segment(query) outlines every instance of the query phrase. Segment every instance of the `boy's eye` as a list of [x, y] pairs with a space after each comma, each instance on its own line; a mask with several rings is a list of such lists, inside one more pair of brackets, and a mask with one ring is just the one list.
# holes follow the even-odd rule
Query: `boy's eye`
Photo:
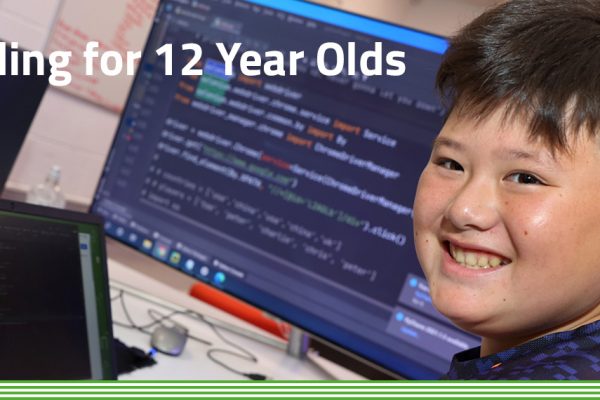
[[462, 171], [464, 170], [462, 166], [457, 162], [453, 160], [449, 159], [440, 159], [435, 162], [435, 164], [449, 170]]
[[510, 175], [509, 175], [507, 179], [512, 182], [520, 184], [533, 184], [537, 185], [542, 184], [544, 183], [538, 178], [534, 175], [527, 173], [517, 172], [519, 173], [514, 173]]

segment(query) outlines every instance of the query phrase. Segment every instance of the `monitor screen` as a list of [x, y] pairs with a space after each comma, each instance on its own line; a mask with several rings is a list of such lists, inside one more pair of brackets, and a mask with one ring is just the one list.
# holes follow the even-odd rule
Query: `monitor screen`
[[0, 201], [0, 351], [2, 358], [0, 365], [0, 378], [13, 380], [86, 379], [115, 379], [112, 349], [112, 334], [104, 242], [103, 226], [98, 217], [5, 201]]
[[[436, 378], [446, 371], [453, 353], [478, 345], [478, 339], [455, 328], [432, 307], [429, 291], [414, 252], [412, 234], [412, 206], [418, 177], [428, 159], [432, 142], [445, 117], [434, 92], [434, 78], [447, 44], [443, 38], [306, 2], [293, 0], [165, 0], [160, 3], [144, 54], [95, 197], [93, 211], [105, 217], [107, 234], [172, 267], [224, 290], [399, 375], [411, 378]], [[232, 74], [225, 73], [225, 61], [213, 44], [235, 45], [262, 53], [270, 50], [306, 52], [295, 76], [243, 75], [237, 57]], [[349, 63], [359, 64], [358, 56], [377, 49], [375, 43], [381, 41], [383, 51], [405, 51], [406, 74], [399, 77], [350, 74]], [[179, 49], [184, 42], [201, 44], [203, 76], [166, 75], [164, 58], [155, 54], [165, 43]], [[346, 72], [326, 77], [315, 62], [319, 47], [326, 42], [338, 43], [347, 55]], [[173, 51], [173, 71], [189, 62], [191, 53]], [[334, 57], [324, 59], [334, 69]]]
[[[49, 64], [42, 59], [43, 74], [36, 75], [38, 59], [32, 58], [25, 61], [22, 50], [15, 50], [5, 46], [5, 50], [0, 57], [6, 67], [5, 73], [0, 76], [0, 193], [1, 193], [15, 161], [47, 87], [50, 70]], [[24, 67], [27, 62], [32, 75], [26, 76], [20, 73]], [[18, 70], [13, 73], [12, 65], [15, 60], [19, 60], [15, 64]]]

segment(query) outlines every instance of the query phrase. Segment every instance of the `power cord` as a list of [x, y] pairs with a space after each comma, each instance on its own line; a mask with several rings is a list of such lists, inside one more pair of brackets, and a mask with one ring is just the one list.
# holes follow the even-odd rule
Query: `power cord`
[[[119, 290], [119, 295], [115, 296], [112, 300], [120, 300], [121, 306], [129, 325], [116, 321], [112, 321], [117, 325], [123, 327], [137, 330], [149, 335], [153, 334], [148, 329], [161, 324], [165, 321], [175, 322], [171, 318], [178, 315], [190, 316], [188, 310], [183, 311], [173, 310], [167, 315], [162, 314], [158, 311], [153, 309], [147, 309], [148, 314], [153, 321], [153, 322], [147, 324], [141, 325], [136, 324], [130, 314], [126, 305], [124, 296], [125, 292], [124, 290]], [[212, 346], [212, 343], [208, 341], [189, 334], [188, 333], [188, 338], [208, 346]], [[159, 314], [158, 318], [154, 315]]]
[[228, 339], [218, 330], [217, 326], [203, 317], [205, 316], [195, 313], [197, 318], [198, 318], [208, 325], [217, 336], [225, 343], [239, 351], [239, 353], [226, 349], [211, 349], [207, 351], [207, 357], [215, 363], [220, 365], [224, 368], [239, 375], [247, 377], [252, 380], [266, 380], [267, 376], [259, 373], [245, 372], [235, 369], [218, 359], [215, 355], [219, 353], [234, 356], [257, 364], [258, 358], [246, 349]]
[[[148, 314], [153, 321], [147, 324], [141, 325], [136, 324], [128, 311], [124, 295], [127, 294], [146, 301], [143, 297], [128, 293], [123, 289], [118, 289], [119, 294], [111, 298], [111, 302], [119, 300], [128, 324], [116, 321], [113, 321], [114, 324], [125, 328], [134, 329], [149, 335], [153, 334], [148, 329], [154, 326], [161, 324], [165, 321], [169, 321], [175, 323], [171, 318], [177, 315], [187, 316], [198, 320], [208, 325], [218, 338], [228, 345], [239, 351], [239, 353], [228, 349], [214, 348], [207, 350], [206, 354], [209, 359], [220, 366], [229, 371], [252, 380], [266, 380], [267, 376], [261, 373], [249, 372], [244, 372], [228, 365], [224, 362], [216, 357], [216, 354], [225, 354], [237, 357], [247, 361], [257, 363], [259, 359], [250, 352], [241, 346], [228, 339], [220, 332], [215, 324], [206, 319], [204, 315], [188, 309], [181, 311], [171, 309], [170, 313], [165, 315], [157, 310], [150, 308], [147, 310]], [[188, 338], [212, 347], [212, 343], [194, 336], [188, 333]], [[151, 350], [148, 354], [153, 356], [155, 352]], [[162, 305], [160, 306], [169, 309], [169, 306]]]
[[[185, 311], [174, 311], [167, 315], [162, 314], [158, 311], [154, 309], [148, 309], [147, 311], [149, 316], [154, 320], [156, 324], [162, 324], [163, 321], [169, 321], [173, 324], [177, 324], [171, 318], [172, 316], [177, 315], [182, 315], [190, 317], [190, 311], [186, 309]], [[195, 341], [212, 347], [212, 343], [206, 340], [197, 337], [188, 333], [187, 334], [187, 338]], [[159, 315], [158, 319], [155, 315]]]

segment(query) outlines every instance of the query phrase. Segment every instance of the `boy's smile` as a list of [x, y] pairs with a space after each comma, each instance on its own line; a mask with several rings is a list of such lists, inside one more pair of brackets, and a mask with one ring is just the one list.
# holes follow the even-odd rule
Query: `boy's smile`
[[435, 142], [430, 161], [423, 172], [418, 186], [414, 210], [414, 233], [418, 257], [429, 282], [434, 303], [438, 309], [461, 327], [484, 337], [482, 352], [486, 352], [486, 341], [495, 343], [487, 348], [507, 347], [553, 331], [571, 329], [600, 317], [600, 142], [584, 133], [572, 140], [569, 154], [560, 150], [553, 154], [544, 143], [530, 141], [526, 123], [516, 119], [502, 124], [502, 109], [478, 123], [451, 115]]
[[448, 252], [454, 261], [467, 268], [477, 270], [495, 268], [509, 264], [510, 260], [498, 254], [486, 249], [482, 249], [477, 246], [466, 245], [454, 241], [448, 240], [446, 243]]

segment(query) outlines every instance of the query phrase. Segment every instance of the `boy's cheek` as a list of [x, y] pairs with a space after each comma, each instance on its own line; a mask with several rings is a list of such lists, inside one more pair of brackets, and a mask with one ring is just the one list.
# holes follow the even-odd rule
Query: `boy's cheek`
[[414, 231], [414, 240], [417, 257], [420, 266], [428, 280], [431, 279], [431, 275], [437, 252], [435, 248], [436, 238], [429, 232], [420, 228], [420, 227], [416, 225]]
[[432, 228], [434, 221], [441, 217], [445, 208], [445, 200], [448, 196], [446, 185], [433, 177], [431, 173], [426, 170], [422, 175], [418, 184], [415, 198], [414, 209], [414, 224], [422, 231]]

